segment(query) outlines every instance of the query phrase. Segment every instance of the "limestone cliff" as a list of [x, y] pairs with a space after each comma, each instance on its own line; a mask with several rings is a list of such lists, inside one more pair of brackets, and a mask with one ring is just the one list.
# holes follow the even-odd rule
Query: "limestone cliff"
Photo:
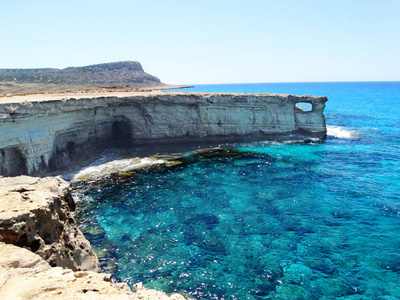
[[[161, 143], [170, 143], [186, 141], [213, 140], [230, 140], [241, 141], [247, 138], [255, 138], [262, 139], [297, 134], [322, 138], [327, 134], [323, 112], [327, 97], [280, 95], [273, 94], [195, 93], [174, 92], [176, 93], [154, 92], [142, 93], [54, 95], [40, 95], [3, 98], [0, 102], [0, 174], [11, 176], [22, 174], [34, 174], [42, 170], [63, 168], [68, 165], [72, 154], [89, 145], [123, 142], [128, 142], [134, 145], [154, 142]], [[310, 111], [304, 111], [296, 106], [299, 103], [309, 103], [312, 107]]]

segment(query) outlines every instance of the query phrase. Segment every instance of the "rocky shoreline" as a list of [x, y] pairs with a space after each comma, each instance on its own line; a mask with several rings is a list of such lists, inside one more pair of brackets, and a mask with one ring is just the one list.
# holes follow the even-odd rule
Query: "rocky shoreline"
[[[127, 284], [112, 282], [110, 274], [98, 273], [99, 269], [98, 259], [91, 246], [78, 227], [75, 217], [75, 203], [72, 197], [70, 184], [59, 176], [45, 177], [16, 176], [18, 177], [0, 177], [0, 299], [38, 299], [42, 297], [54, 299], [138, 299], [185, 300], [181, 294], [167, 295], [163, 292], [145, 289], [141, 283], [135, 284], [135, 292], [132, 292]], [[106, 163], [96, 170], [84, 169], [71, 182], [95, 182], [132, 176], [138, 172], [155, 169], [168, 168], [198, 160], [221, 156], [238, 156], [247, 154], [236, 150], [216, 147], [194, 151], [185, 156], [180, 154], [151, 156], [147, 158], [135, 158], [120, 161], [117, 168], [112, 164]]]
[[98, 260], [89, 243], [78, 228], [75, 220], [74, 205], [68, 183], [59, 177], [49, 177], [41, 178], [24, 176], [0, 178], [0, 299], [7, 299], [115, 299], [161, 299], [180, 300], [185, 299], [182, 295], [176, 294], [168, 296], [164, 293], [152, 290], [146, 290], [139, 282], [135, 287], [135, 293], [124, 283], [112, 283], [109, 274], [98, 273]]
[[[98, 273], [98, 260], [89, 243], [77, 226], [69, 183], [58, 177], [40, 177], [16, 176], [23, 174], [36, 174], [50, 170], [60, 173], [62, 169], [74, 165], [79, 154], [88, 146], [98, 147], [104, 144], [127, 143], [131, 146], [140, 147], [147, 144], [170, 144], [206, 141], [235, 140], [243, 141], [248, 138], [264, 138], [306, 133], [309, 137], [324, 138], [327, 133], [323, 113], [326, 97], [265, 94], [228, 94], [147, 92], [143, 93], [130, 92], [110, 93], [104, 92], [92, 94], [51, 94], [3, 97], [0, 104], [0, 299], [39, 299], [43, 298], [60, 299], [166, 299], [181, 300], [186, 298], [178, 294], [168, 296], [164, 293], [145, 289], [139, 282], [135, 287], [136, 293], [132, 292], [126, 284], [111, 282], [109, 275]], [[105, 175], [130, 176], [139, 169], [170, 166], [182, 163], [183, 157], [163, 155], [144, 159], [132, 159], [121, 169], [109, 172]], [[97, 180], [90, 169], [78, 174], [76, 180]], [[194, 155], [204, 155], [227, 154], [224, 149], [210, 149]], [[311, 104], [311, 111], [304, 111], [296, 106], [299, 102]], [[99, 178], [105, 174], [100, 172]]]

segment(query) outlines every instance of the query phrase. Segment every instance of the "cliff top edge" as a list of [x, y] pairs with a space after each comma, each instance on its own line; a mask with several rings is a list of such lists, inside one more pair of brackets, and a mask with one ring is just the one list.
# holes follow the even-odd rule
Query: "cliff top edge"
[[62, 100], [64, 101], [72, 99], [78, 100], [83, 99], [108, 98], [144, 97], [159, 96], [167, 96], [182, 95], [191, 96], [189, 95], [208, 97], [221, 95], [240, 96], [272, 96], [289, 97], [289, 96], [301, 98], [326, 98], [325, 96], [305, 95], [276, 94], [274, 93], [233, 93], [199, 92], [168, 91], [162, 90], [138, 91], [114, 91], [100, 90], [102, 91], [82, 92], [50, 93], [17, 95], [6, 95], [0, 96], [0, 105], [4, 104], [34, 102], [44, 102]]

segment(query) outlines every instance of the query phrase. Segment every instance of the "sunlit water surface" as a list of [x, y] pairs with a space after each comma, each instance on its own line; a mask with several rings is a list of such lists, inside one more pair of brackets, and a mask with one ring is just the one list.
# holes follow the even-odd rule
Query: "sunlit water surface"
[[400, 83], [396, 82], [376, 83], [317, 83], [214, 85], [195, 87], [199, 91], [238, 92], [260, 92], [327, 95], [329, 100], [325, 111], [328, 127], [328, 138], [325, 142], [301, 141], [262, 141], [254, 143], [232, 145], [238, 149], [255, 153], [236, 158], [223, 157], [201, 160], [188, 165], [159, 172], [143, 174], [126, 181], [117, 182], [79, 193], [80, 203], [79, 216], [81, 228], [99, 256], [104, 271], [113, 273], [113, 277], [130, 285], [142, 281], [147, 288], [153, 288], [167, 292], [179, 292], [197, 299], [400, 299]]

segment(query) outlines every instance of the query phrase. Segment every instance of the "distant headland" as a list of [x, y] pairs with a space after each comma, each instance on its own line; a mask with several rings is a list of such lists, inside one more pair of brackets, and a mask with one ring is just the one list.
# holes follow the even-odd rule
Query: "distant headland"
[[149, 74], [144, 71], [142, 65], [136, 61], [122, 61], [118, 62], [105, 63], [80, 67], [70, 67], [62, 69], [50, 68], [18, 69], [0, 69], [0, 95], [13, 94], [33, 93], [82, 91], [89, 91], [101, 89], [126, 90], [142, 90], [163, 89], [186, 88], [187, 86], [180, 85], [176, 86], [162, 83], [158, 77]]

